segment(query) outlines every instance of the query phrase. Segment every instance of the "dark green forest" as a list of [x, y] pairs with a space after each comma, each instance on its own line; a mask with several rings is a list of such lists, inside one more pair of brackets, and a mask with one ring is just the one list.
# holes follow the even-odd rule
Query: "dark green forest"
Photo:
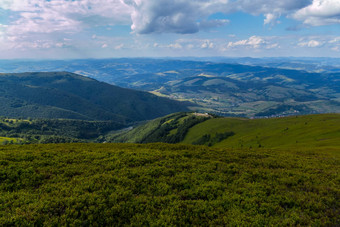
[[83, 76], [66, 72], [37, 72], [35, 73], [25, 73], [9, 74], [0, 73], [0, 116], [5, 116], [15, 118], [33, 118], [64, 119], [99, 120], [108, 120], [123, 123], [133, 122], [152, 119], [176, 112], [188, 110], [188, 103], [180, 102], [156, 96], [147, 92], [133, 90], [119, 87], [102, 82]]
[[13, 143], [19, 143], [23, 144], [32, 143], [61, 143], [84, 142], [105, 142], [105, 134], [117, 130], [127, 127], [127, 125], [113, 121], [88, 121], [82, 120], [60, 119], [16, 119], [0, 117], [0, 137], [2, 137], [2, 144]]

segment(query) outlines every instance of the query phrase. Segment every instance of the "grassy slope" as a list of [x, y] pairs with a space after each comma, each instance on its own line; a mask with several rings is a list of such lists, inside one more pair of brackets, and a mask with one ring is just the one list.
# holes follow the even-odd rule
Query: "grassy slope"
[[286, 150], [252, 149], [224, 149], [195, 146], [158, 144], [144, 145], [118, 144], [62, 144], [50, 145], [0, 146], [0, 225], [14, 225], [18, 226], [35, 225], [58, 225], [95, 226], [116, 225], [153, 226], [171, 225], [183, 226], [187, 225], [212, 226], [265, 226], [311, 226], [335, 226], [339, 224], [340, 201], [339, 178], [339, 149], [334, 153], [330, 153], [328, 149], [290, 149]]
[[224, 118], [210, 119], [191, 128], [182, 143], [188, 144], [192, 143], [205, 134], [209, 134], [213, 135], [217, 132], [219, 133], [229, 131], [235, 132], [235, 135], [230, 137], [215, 145], [217, 147], [232, 147], [237, 148], [246, 147], [258, 147], [261, 143], [261, 147], [274, 148], [303, 147], [321, 147], [325, 146], [330, 147], [340, 147], [340, 114], [325, 114], [321, 115], [312, 115], [288, 117], [284, 118], [262, 119], [257, 119], [253, 120], [238, 118]]
[[138, 143], [143, 140], [144, 137], [149, 134], [153, 131], [157, 129], [161, 123], [161, 119], [164, 119], [162, 118], [158, 118], [139, 126], [132, 130], [125, 132], [121, 133], [116, 137], [114, 138], [114, 142], [133, 143]]
[[[107, 140], [111, 142], [126, 143], [141, 143], [160, 142], [168, 142], [170, 141], [166, 139], [170, 136], [174, 136], [178, 133], [182, 132], [184, 137], [186, 130], [193, 126], [189, 122], [196, 121], [192, 124], [208, 119], [208, 117], [204, 116], [199, 116], [193, 113], [175, 113], [159, 118], [155, 119], [139, 126], [129, 131], [121, 132], [111, 136], [113, 137]], [[181, 141], [183, 139], [180, 139], [177, 141], [170, 142], [170, 143], [176, 143]]]
[[5, 141], [10, 141], [15, 142], [19, 139], [17, 138], [4, 137], [0, 137], [0, 144], [4, 142]]

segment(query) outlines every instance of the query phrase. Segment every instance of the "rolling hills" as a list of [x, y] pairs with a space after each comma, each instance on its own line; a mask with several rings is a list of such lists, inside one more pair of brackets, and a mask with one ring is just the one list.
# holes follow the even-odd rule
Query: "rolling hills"
[[38, 73], [0, 74], [0, 115], [8, 117], [41, 118], [60, 118], [71, 119], [94, 120], [114, 120], [118, 122], [131, 122], [151, 119], [162, 116], [169, 113], [187, 110], [187, 104], [159, 97], [145, 92], [122, 88], [101, 82], [82, 76], [71, 73], [63, 72], [56, 72], [52, 73], [42, 72]]
[[[203, 59], [189, 60], [169, 59], [126, 58], [122, 59], [91, 59], [62, 61], [24, 62], [12, 61], [0, 62], [0, 71], [9, 72], [21, 72], [30, 70], [41, 71], [66, 71], [73, 72], [122, 87], [147, 91], [162, 97], [166, 97], [178, 100], [185, 100], [198, 104], [201, 111], [206, 112], [213, 112], [220, 115], [249, 117], [256, 116], [283, 116], [281, 115], [328, 113], [340, 112], [340, 90], [339, 83], [340, 73], [335, 69], [339, 64], [337, 59], [239, 59]], [[329, 68], [328, 63], [334, 66]]]
[[[242, 148], [280, 148], [329, 147], [340, 147], [340, 114], [305, 115], [279, 118], [261, 119], [231, 118], [225, 118], [202, 114], [188, 113], [178, 113], [151, 121], [132, 130], [111, 137], [111, 141], [118, 142], [147, 143], [145, 142], [161, 142], [191, 144], [205, 145], [217, 147]], [[175, 142], [170, 139], [179, 133], [180, 135]]]

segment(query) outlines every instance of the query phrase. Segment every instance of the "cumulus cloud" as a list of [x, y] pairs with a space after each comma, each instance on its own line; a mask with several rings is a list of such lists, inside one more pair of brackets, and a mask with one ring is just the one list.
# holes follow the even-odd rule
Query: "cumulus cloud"
[[265, 14], [264, 24], [266, 25], [267, 24], [274, 25], [278, 23], [280, 23], [276, 20], [280, 17], [280, 15], [271, 13], [266, 13], [268, 14]]
[[70, 1], [62, 0], [56, 1], [34, 0], [0, 0], [0, 9], [11, 11], [15, 16], [10, 17], [5, 32], [7, 37], [18, 36], [27, 36], [33, 33], [52, 33], [56, 32], [75, 33], [88, 27], [111, 24], [129, 23], [130, 8], [128, 7], [119, 0], [105, 0], [107, 1], [93, 0]]
[[317, 25], [321, 25], [333, 23], [340, 23], [340, 0], [282, 0], [280, 1], [274, 0], [164, 0], [76, 0], [72, 1], [66, 0], [51, 1], [39, 0], [0, 0], [0, 9], [9, 10], [16, 13], [16, 16], [12, 18], [5, 33], [9, 35], [20, 35], [28, 33], [50, 33], [63, 31], [70, 33], [97, 26], [121, 24], [132, 24], [131, 29], [136, 33], [142, 34], [161, 33], [169, 33], [188, 34], [197, 32], [227, 25], [230, 21], [226, 19], [209, 19], [210, 16], [216, 13], [222, 13], [227, 14], [233, 12], [240, 11], [256, 15], [264, 14], [264, 24], [274, 25], [278, 23], [281, 16], [291, 15], [291, 17], [302, 21], [306, 24]]
[[181, 34], [194, 33], [204, 29], [210, 29], [215, 27], [224, 26], [230, 22], [227, 20], [206, 20], [211, 15], [219, 12], [225, 14], [240, 11], [254, 15], [258, 15], [263, 14], [265, 17], [264, 24], [274, 25], [280, 22], [278, 20], [282, 15], [286, 16], [312, 4], [312, 0], [282, 0], [280, 1], [274, 0], [197, 0], [193, 1], [183, 0], [133, 0], [124, 0], [125, 4], [130, 6], [133, 11], [131, 15], [132, 23], [131, 27], [133, 31], [140, 34], [161, 33], [177, 33]]
[[[234, 35], [228, 35], [228, 31], [222, 34], [220, 30], [213, 29], [229, 25], [228, 14], [238, 12], [264, 17], [263, 24], [270, 27], [280, 23], [280, 18], [288, 17], [296, 20], [300, 23], [291, 23], [295, 26], [286, 29], [291, 30], [305, 29], [304, 25], [319, 26], [340, 23], [340, 0], [202, 0], [0, 0], [0, 17], [5, 14], [5, 20], [1, 20], [0, 29], [0, 50], [35, 49], [55, 48], [61, 51], [68, 49], [95, 48], [100, 51], [137, 49], [132, 47], [158, 48], [169, 49], [191, 53], [190, 51], [215, 52], [222, 49], [236, 52], [240, 50], [247, 52], [271, 49], [283, 50], [292, 46], [304, 48], [322, 47], [328, 50], [340, 51], [340, 39], [334, 36], [323, 39], [317, 36], [306, 38], [300, 41], [298, 36], [288, 37], [279, 40], [263, 36], [253, 36], [241, 39]], [[163, 40], [159, 40], [160, 35], [144, 36], [135, 35], [130, 40], [125, 38], [129, 35], [120, 27], [114, 32], [107, 32], [113, 25], [123, 25], [131, 26], [133, 34], [154, 34], [163, 33], [190, 34], [202, 31], [218, 31], [218, 36], [204, 34], [195, 36], [187, 35], [188, 40], [179, 40], [177, 35], [161, 36]], [[130, 44], [138, 39], [139, 44]], [[122, 38], [116, 41], [115, 38]], [[68, 38], [73, 40], [64, 40]]]
[[238, 46], [242, 46], [254, 48], [258, 48], [262, 45], [268, 43], [263, 38], [256, 36], [251, 36], [249, 39], [236, 41], [237, 42], [229, 42], [227, 46], [229, 48], [237, 47]]
[[[72, 1], [66, 0], [54, 0], [50, 1], [42, 0], [0, 0], [0, 12], [6, 12], [7, 17], [3, 25], [0, 25], [0, 39], [1, 43], [6, 43], [0, 45], [1, 51], [8, 50], [20, 50], [24, 51], [30, 49], [66, 48], [67, 47], [74, 49], [78, 42], [71, 43], [62, 39], [70, 36], [74, 36], [87, 29], [91, 29], [98, 26], [110, 26], [118, 24], [130, 24], [131, 7], [129, 7], [120, 0], [76, 0]], [[97, 38], [93, 36], [93, 41]]]
[[[184, 0], [159, 0], [155, 1], [143, 0], [125, 0], [124, 2], [132, 7], [134, 11], [131, 15], [132, 23], [131, 29], [136, 32], [141, 34], [160, 33], [177, 33], [182, 34], [195, 33], [202, 29], [208, 29], [225, 25], [230, 21], [227, 20], [206, 20], [207, 17], [213, 13], [219, 12], [219, 9], [223, 9], [228, 6], [228, 1], [224, 0], [213, 0], [209, 1], [203, 0], [190, 1]], [[199, 20], [203, 18], [200, 22]]]
[[175, 44], [170, 44], [168, 47], [172, 49], [181, 49], [184, 47], [182, 45], [178, 43], [173, 43]]
[[322, 42], [315, 40], [309, 40], [311, 41], [303, 42], [298, 43], [299, 46], [302, 47], [312, 47], [310, 48], [318, 47], [322, 45]]
[[287, 15], [311, 4], [312, 0], [255, 0], [239, 0], [234, 2], [230, 5], [234, 10], [241, 11], [255, 15], [263, 14], [265, 17], [264, 24], [269, 24], [274, 25], [278, 23], [277, 19], [282, 15]]
[[340, 23], [340, 1], [338, 0], [314, 0], [312, 4], [308, 6], [301, 9], [294, 13], [292, 17], [295, 19], [303, 21], [303, 23], [309, 25], [314, 26], [318, 26], [332, 24]]
[[208, 48], [212, 49], [210, 48], [214, 48], [215, 44], [214, 46], [214, 43], [209, 40], [206, 40], [202, 43], [201, 48], [205, 49]]

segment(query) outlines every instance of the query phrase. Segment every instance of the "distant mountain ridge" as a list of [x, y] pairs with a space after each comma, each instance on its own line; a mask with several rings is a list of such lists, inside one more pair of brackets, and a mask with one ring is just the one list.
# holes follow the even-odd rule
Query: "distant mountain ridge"
[[[194, 60], [135, 58], [124, 58], [120, 59], [92, 59], [57, 61], [0, 61], [0, 71], [7, 72], [21, 72], [30, 70], [41, 71], [69, 71], [122, 87], [147, 91], [162, 97], [167, 97], [173, 99], [190, 101], [201, 106], [200, 111], [205, 112], [212, 112], [219, 115], [251, 117], [284, 116], [295, 114], [340, 113], [340, 64], [338, 59], [291, 59], [253, 59], [249, 58], [235, 59], [199, 59]], [[330, 69], [327, 62], [332, 65]]]
[[188, 110], [187, 103], [180, 102], [156, 96], [146, 92], [122, 88], [72, 73], [64, 72], [40, 72], [37, 73], [0, 74], [0, 115], [11, 117], [54, 118], [79, 119], [88, 120], [115, 120], [119, 122], [126, 122], [146, 120], [151, 119], [175, 112]]

